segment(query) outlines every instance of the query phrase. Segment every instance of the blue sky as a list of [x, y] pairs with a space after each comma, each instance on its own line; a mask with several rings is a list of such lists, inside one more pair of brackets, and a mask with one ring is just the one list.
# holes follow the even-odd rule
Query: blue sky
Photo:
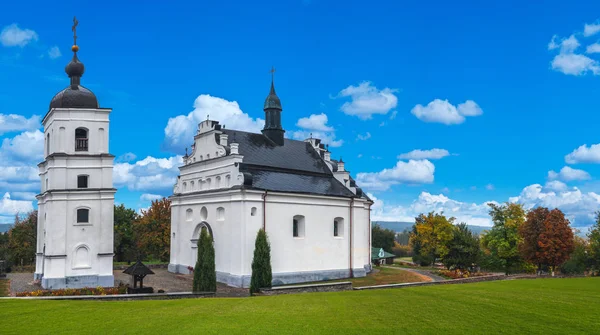
[[79, 57], [87, 68], [81, 83], [95, 92], [102, 107], [111, 107], [110, 150], [116, 157], [115, 178], [118, 202], [136, 209], [148, 207], [150, 199], [170, 195], [184, 146], [191, 144], [195, 124], [209, 114], [229, 128], [258, 131], [265, 116], [261, 108], [269, 89], [271, 65], [276, 67], [275, 84], [283, 105], [283, 125], [289, 138], [302, 139], [312, 133], [331, 144], [332, 158], [342, 157], [359, 184], [375, 198], [374, 219], [407, 220], [421, 212], [440, 209], [467, 223], [489, 225], [486, 202], [520, 201], [528, 208], [539, 205], [562, 208], [579, 228], [589, 225], [594, 211], [600, 209], [600, 144], [599, 125], [600, 35], [600, 4], [588, 1], [552, 2], [536, 5], [514, 1], [480, 4], [474, 2], [336, 1], [279, 1], [198, 3], [180, 1], [175, 4], [152, 1], [141, 7], [128, 2], [103, 1], [101, 5], [81, 2], [7, 2], [0, 13], [0, 168], [0, 192], [4, 195], [0, 208], [0, 222], [10, 222], [15, 212], [34, 208], [33, 195], [40, 191], [35, 165], [43, 159], [40, 118], [46, 113], [52, 96], [69, 84], [64, 68], [72, 56], [72, 16], [78, 15]]

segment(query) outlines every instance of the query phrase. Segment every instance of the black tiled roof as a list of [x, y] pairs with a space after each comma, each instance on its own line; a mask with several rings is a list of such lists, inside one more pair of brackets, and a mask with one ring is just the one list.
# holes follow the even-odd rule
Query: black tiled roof
[[144, 276], [150, 274], [154, 274], [154, 272], [145, 265], [139, 260], [137, 262], [122, 272], [126, 274], [133, 275]]
[[221, 130], [228, 135], [228, 141], [231, 143], [239, 143], [239, 153], [244, 156], [244, 163], [248, 164], [316, 173], [332, 174], [329, 169], [316, 151], [312, 148], [311, 144], [306, 142], [288, 139], [284, 139], [284, 146], [278, 146], [265, 136], [260, 134], [245, 132], [228, 129]]

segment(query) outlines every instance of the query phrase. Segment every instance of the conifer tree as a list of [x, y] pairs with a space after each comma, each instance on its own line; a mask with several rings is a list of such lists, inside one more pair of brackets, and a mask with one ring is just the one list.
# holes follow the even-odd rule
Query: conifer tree
[[208, 233], [207, 229], [203, 228], [198, 242], [198, 259], [194, 271], [193, 292], [215, 292], [216, 288], [215, 254], [212, 236]]
[[200, 237], [197, 242], [197, 260], [194, 268], [193, 279], [193, 287], [192, 291], [195, 292], [201, 292], [200, 288], [201, 274], [201, 269], [203, 250], [203, 239]]
[[270, 246], [266, 232], [262, 229], [260, 229], [257, 234], [253, 259], [252, 264], [252, 274], [250, 286], [250, 294], [258, 293], [261, 288], [266, 288], [271, 287], [272, 277], [272, 272], [270, 254]]

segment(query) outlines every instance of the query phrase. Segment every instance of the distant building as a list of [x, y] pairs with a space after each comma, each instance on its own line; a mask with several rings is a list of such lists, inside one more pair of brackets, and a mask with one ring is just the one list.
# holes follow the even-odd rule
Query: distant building
[[373, 264], [378, 265], [393, 264], [395, 256], [396, 255], [386, 252], [383, 248], [379, 248], [373, 247], [371, 253], [371, 259]]
[[171, 245], [169, 271], [179, 273], [190, 273], [188, 267], [196, 265], [197, 241], [202, 229], [207, 229], [214, 239], [216, 260], [217, 281], [233, 286], [249, 287], [256, 234], [263, 227], [269, 236], [274, 285], [331, 279], [365, 276], [370, 269], [370, 209], [372, 202], [355, 183], [342, 160], [331, 159], [331, 154], [319, 139], [311, 138], [301, 141], [286, 139], [281, 124], [282, 107], [272, 81], [270, 92], [264, 104], [265, 124], [262, 134], [226, 129], [218, 121], [207, 120], [199, 124], [190, 156], [186, 155], [171, 199]]
[[35, 278], [40, 280], [42, 287], [47, 289], [93, 287], [101, 286], [114, 287], [113, 268], [113, 219], [115, 190], [112, 181], [114, 156], [108, 153], [109, 115], [112, 109], [100, 108], [94, 93], [79, 84], [84, 71], [84, 66], [77, 57], [78, 45], [73, 45], [74, 56], [65, 69], [70, 79], [70, 85], [55, 95], [42, 122], [44, 129], [44, 161], [38, 165], [41, 184], [41, 193], [37, 195], [38, 204], [37, 249]]

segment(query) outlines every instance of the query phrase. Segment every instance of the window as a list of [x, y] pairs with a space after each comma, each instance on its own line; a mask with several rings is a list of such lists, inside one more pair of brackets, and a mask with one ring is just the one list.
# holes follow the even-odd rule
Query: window
[[89, 209], [77, 209], [77, 223], [89, 223]]
[[208, 212], [207, 208], [203, 206], [200, 211], [200, 217], [202, 221], [206, 221], [207, 220]]
[[190, 184], [190, 190], [193, 191], [194, 191], [194, 185], [195, 185], [194, 181], [191, 181]]
[[203, 189], [203, 183], [201, 179], [199, 180], [198, 181], [198, 188], [201, 192]]
[[230, 175], [226, 175], [225, 180], [226, 180], [225, 187], [229, 188], [231, 185], [231, 177]]
[[256, 207], [252, 207], [251, 210], [251, 216], [255, 216], [257, 211], [257, 208]]
[[336, 237], [343, 237], [344, 235], [344, 219], [340, 217], [336, 218], [335, 217], [333, 224], [333, 236]]
[[46, 148], [46, 155], [50, 155], [50, 134], [47, 135]]
[[84, 128], [77, 128], [75, 131], [75, 151], [88, 151], [88, 130]]
[[303, 238], [305, 235], [305, 220], [304, 216], [298, 215], [297, 215], [293, 217], [293, 237], [296, 238]]
[[83, 268], [88, 268], [91, 266], [90, 263], [90, 255], [88, 247], [84, 245], [81, 245], [75, 250], [73, 260], [73, 267], [74, 269]]
[[88, 176], [86, 175], [79, 175], [77, 178], [77, 188], [88, 188]]
[[224, 221], [225, 219], [225, 209], [223, 207], [219, 207], [218, 209], [217, 207], [217, 220], [220, 221]]
[[221, 187], [221, 177], [219, 176], [218, 175], [215, 179], [215, 188], [218, 189]]
[[183, 184], [183, 191], [186, 192], [187, 190], [187, 184], [185, 181]]
[[193, 210], [191, 209], [187, 209], [186, 212], [186, 221], [191, 221], [193, 216]]

